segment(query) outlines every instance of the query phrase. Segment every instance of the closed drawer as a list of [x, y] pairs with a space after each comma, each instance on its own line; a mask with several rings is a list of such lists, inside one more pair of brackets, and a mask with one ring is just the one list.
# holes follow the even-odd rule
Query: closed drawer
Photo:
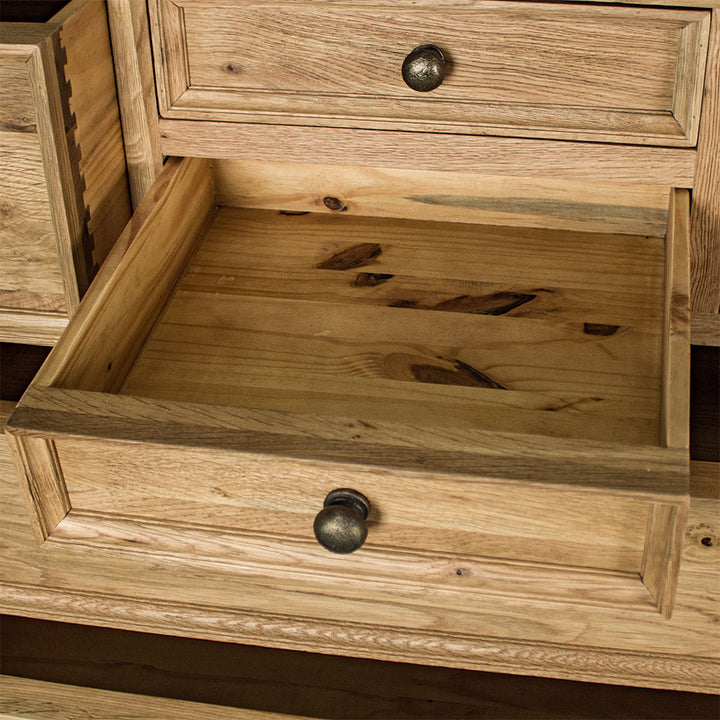
[[[161, 114], [173, 118], [366, 127], [689, 146], [695, 145], [704, 74], [709, 20], [708, 11], [539, 3], [461, 2], [212, 2], [208, 0], [150, 0]], [[438, 47], [447, 61], [443, 83], [431, 92], [417, 92], [404, 83], [401, 72], [404, 60], [414, 48], [426, 45]]]
[[[52, 344], [58, 338], [97, 269], [131, 215], [112, 60], [104, 2], [74, 2], [46, 22], [5, 22], [0, 24], [0, 223], [0, 340]], [[7, 10], [24, 10], [13, 3]], [[28, 3], [25, 12], [38, 11]]]
[[[687, 503], [687, 372], [687, 191], [672, 191], [665, 237], [510, 227], [215, 206], [228, 191], [208, 160], [171, 158], [65, 333], [7, 425], [40, 539], [185, 558], [189, 563], [236, 563], [240, 572], [280, 574], [293, 583], [345, 578], [353, 589], [384, 582], [418, 594], [428, 582], [450, 593], [500, 593], [577, 602], [620, 604], [630, 610], [671, 612]], [[315, 541], [312, 525], [329, 492], [350, 487], [370, 500], [367, 540], [356, 553], [336, 557]]]

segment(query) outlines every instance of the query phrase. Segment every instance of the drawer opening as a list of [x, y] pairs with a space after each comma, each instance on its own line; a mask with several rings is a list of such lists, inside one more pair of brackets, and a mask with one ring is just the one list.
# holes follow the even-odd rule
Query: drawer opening
[[[44, 466], [46, 487], [33, 495], [41, 537], [47, 537], [69, 510], [125, 515], [173, 524], [191, 523], [251, 533], [272, 510], [271, 536], [304, 539], [327, 490], [358, 484], [374, 501], [367, 552], [442, 553], [562, 566], [571, 578], [590, 570], [642, 580], [654, 605], [667, 616], [671, 612], [687, 503], [687, 405], [683, 396], [687, 359], [687, 193], [672, 193], [667, 237], [425, 221], [357, 215], [218, 206], [209, 161], [171, 159], [65, 334], [11, 420], [10, 431], [25, 449], [21, 467]], [[279, 507], [277, 497], [293, 498], [294, 512]], [[42, 493], [55, 498], [43, 510]], [[437, 512], [426, 522], [422, 506]]]

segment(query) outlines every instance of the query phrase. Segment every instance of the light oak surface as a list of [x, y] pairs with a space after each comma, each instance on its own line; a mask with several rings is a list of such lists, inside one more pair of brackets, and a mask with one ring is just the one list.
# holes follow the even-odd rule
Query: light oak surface
[[[392, 7], [378, 3], [314, 4], [305, 2], [219, 3], [202, 0], [150, 0], [161, 115], [174, 118], [387, 128], [693, 146], [697, 135], [698, 111], [703, 85], [709, 16], [707, 12], [552, 4], [476, 2], [394, 3]], [[437, 44], [450, 57], [446, 78], [432, 93], [417, 93], [405, 85], [399, 72], [404, 58], [416, 45]], [[290, 42], [283, 29], [294, 28]]]

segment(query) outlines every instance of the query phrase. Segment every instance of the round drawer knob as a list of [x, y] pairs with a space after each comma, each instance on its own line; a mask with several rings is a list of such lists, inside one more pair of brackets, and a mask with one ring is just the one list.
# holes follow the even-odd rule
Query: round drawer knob
[[314, 522], [314, 533], [319, 543], [328, 550], [332, 552], [345, 554], [353, 552], [362, 546], [367, 536], [367, 528], [365, 522], [370, 510], [370, 504], [367, 498], [360, 493], [351, 489], [337, 489], [329, 493], [324, 502], [324, 507], [317, 515]]
[[427, 92], [436, 88], [443, 82], [446, 62], [443, 54], [440, 49], [432, 45], [423, 45], [416, 48], [409, 53], [402, 64], [402, 77], [406, 84], [414, 90], [421, 92]]

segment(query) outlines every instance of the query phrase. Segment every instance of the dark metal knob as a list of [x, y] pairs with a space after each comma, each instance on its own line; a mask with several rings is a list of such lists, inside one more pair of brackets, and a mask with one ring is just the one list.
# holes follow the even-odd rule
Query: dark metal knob
[[370, 510], [370, 503], [364, 495], [352, 489], [336, 489], [329, 493], [324, 502], [324, 507], [317, 515], [314, 522], [314, 533], [319, 543], [328, 550], [332, 552], [345, 554], [353, 552], [362, 546], [367, 536], [367, 528], [365, 522]]
[[443, 54], [440, 49], [432, 45], [423, 45], [416, 48], [409, 53], [402, 64], [402, 77], [406, 84], [415, 91], [426, 92], [435, 89], [443, 82], [446, 62]]

